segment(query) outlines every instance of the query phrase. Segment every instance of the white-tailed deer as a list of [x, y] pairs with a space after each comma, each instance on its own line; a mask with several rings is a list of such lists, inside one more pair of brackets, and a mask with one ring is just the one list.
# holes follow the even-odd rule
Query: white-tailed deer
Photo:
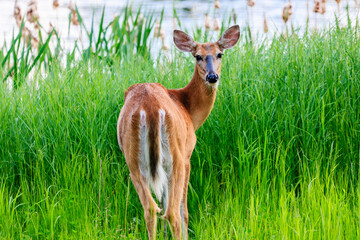
[[221, 58], [225, 49], [235, 46], [240, 36], [239, 26], [235, 25], [226, 30], [219, 40], [214, 43], [197, 43], [187, 34], [178, 30], [174, 30], [174, 42], [178, 49], [184, 52], [191, 52], [197, 61], [192, 79], [186, 87], [179, 89], [167, 89], [159, 83], [145, 83], [133, 85], [125, 93], [125, 101], [120, 113], [117, 128], [118, 140], [120, 147], [123, 152], [130, 171], [130, 175], [143, 207], [149, 239], [156, 239], [157, 214], [161, 211], [151, 194], [149, 185], [159, 201], [163, 202], [164, 213], [163, 217], [170, 223], [174, 237], [180, 240], [182, 235], [187, 239], [188, 220], [187, 193], [190, 171], [190, 160], [196, 141], [195, 131], [203, 124], [213, 107], [221, 68]]

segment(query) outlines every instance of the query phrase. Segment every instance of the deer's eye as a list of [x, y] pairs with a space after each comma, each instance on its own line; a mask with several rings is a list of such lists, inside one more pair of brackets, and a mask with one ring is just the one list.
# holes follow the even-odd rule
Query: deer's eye
[[203, 58], [199, 55], [196, 55], [195, 57], [197, 61], [201, 61], [202, 59]]
[[224, 54], [221, 53], [217, 54], [217, 58], [221, 59], [223, 55]]

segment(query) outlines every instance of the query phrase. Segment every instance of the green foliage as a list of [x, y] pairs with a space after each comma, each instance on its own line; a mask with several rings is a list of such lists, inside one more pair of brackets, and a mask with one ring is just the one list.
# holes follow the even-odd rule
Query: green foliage
[[[76, 53], [81, 56], [83, 61], [88, 61], [91, 55], [96, 56], [101, 59], [106, 61], [108, 65], [112, 64], [114, 59], [119, 60], [134, 54], [140, 55], [151, 60], [149, 51], [151, 44], [149, 37], [154, 24], [153, 13], [146, 13], [144, 17], [141, 13], [141, 7], [134, 16], [132, 6], [128, 6], [122, 10], [120, 15], [115, 17], [113, 21], [108, 26], [104, 26], [104, 18], [105, 8], [103, 8], [102, 15], [100, 21], [97, 38], [95, 35], [95, 31], [92, 18], [92, 24], [89, 31], [87, 28], [77, 8], [76, 11], [80, 27], [86, 34], [87, 47], [83, 49], [79, 49], [76, 43], [72, 53], [67, 55], [67, 65], [72, 64], [75, 60]], [[46, 40], [43, 42], [40, 30], [39, 33], [40, 41], [37, 47], [32, 46], [33, 36], [27, 28], [26, 30], [23, 22], [15, 39], [14, 36], [8, 49], [4, 45], [0, 51], [0, 62], [1, 60], [0, 72], [2, 81], [6, 82], [11, 75], [15, 91], [25, 82], [32, 69], [36, 66], [36, 69], [42, 69], [48, 73], [50, 65], [58, 59], [62, 49], [58, 35], [54, 29], [46, 36]], [[50, 47], [51, 37], [55, 38], [55, 47]], [[68, 32], [70, 32], [71, 22], [71, 12], [69, 18]], [[39, 25], [43, 30], [43, 26]]]
[[[236, 49], [227, 51], [223, 58], [222, 73], [216, 103], [209, 118], [197, 133], [198, 143], [191, 159], [192, 169], [189, 188], [190, 238], [197, 239], [358, 239], [360, 234], [359, 220], [360, 104], [360, 76], [358, 28], [339, 29], [308, 35], [301, 38], [293, 36], [284, 41], [277, 38], [259, 45], [243, 40]], [[50, 66], [44, 76], [37, 72], [34, 77], [38, 82], [38, 87], [26, 84], [18, 87], [17, 91], [9, 91], [6, 84], [0, 83], [0, 239], [109, 239], [114, 238], [145, 239], [147, 235], [142, 208], [128, 175], [128, 170], [116, 139], [117, 118], [123, 103], [124, 92], [130, 85], [141, 82], [159, 82], [168, 88], [181, 88], [191, 79], [194, 61], [192, 57], [176, 52], [172, 62], [155, 67], [145, 54], [128, 54], [125, 61], [118, 61], [117, 51], [125, 52], [118, 37], [126, 26], [115, 26], [113, 47], [106, 47], [105, 34], [98, 34], [95, 50], [78, 62], [70, 52], [66, 57], [68, 62], [64, 67], [53, 58], [47, 62]], [[112, 54], [98, 54], [109, 48]], [[159, 239], [164, 238], [159, 225]]]

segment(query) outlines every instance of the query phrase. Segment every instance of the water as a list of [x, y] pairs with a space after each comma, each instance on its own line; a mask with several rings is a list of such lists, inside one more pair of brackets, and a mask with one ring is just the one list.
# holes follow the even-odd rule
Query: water
[[[237, 15], [237, 22], [243, 29], [249, 22], [253, 32], [259, 35], [263, 34], [264, 13], [266, 16], [269, 28], [269, 34], [279, 33], [284, 31], [285, 25], [281, 17], [284, 5], [288, 1], [280, 0], [257, 0], [255, 6], [252, 8], [247, 7], [245, 0], [220, 0], [221, 6], [220, 11], [214, 11], [214, 2], [202, 0], [184, 0], [180, 1], [162, 0], [149, 0], [145, 1], [137, 0], [129, 1], [132, 4], [135, 11], [141, 6], [144, 11], [149, 12], [154, 12], [156, 18], [160, 19], [160, 14], [163, 8], [165, 8], [163, 24], [166, 34], [165, 41], [167, 46], [171, 46], [171, 32], [174, 28], [173, 23], [173, 5], [176, 9], [182, 25], [181, 29], [190, 31], [196, 26], [204, 26], [204, 16], [207, 12], [211, 18], [228, 19], [233, 8]], [[68, 32], [69, 16], [70, 11], [67, 7], [70, 1], [63, 1], [59, 0], [60, 5], [57, 9], [53, 9], [51, 0], [38, 0], [39, 21], [46, 29], [50, 29], [49, 22], [54, 25], [61, 36], [62, 45], [67, 49], [72, 49], [76, 40], [81, 44], [86, 38], [83, 31], [81, 34], [78, 26], [72, 26]], [[95, 26], [98, 26], [101, 15], [102, 7], [106, 5], [105, 14], [105, 25], [113, 20], [114, 15], [119, 14], [127, 4], [127, 0], [78, 0], [73, 2], [78, 6], [80, 14], [85, 22], [87, 27], [90, 28], [93, 13], [94, 17]], [[11, 40], [13, 31], [18, 31], [13, 15], [14, 5], [14, 1], [4, 0], [0, 0], [0, 22], [5, 24], [1, 24], [0, 31], [4, 37], [0, 39], [0, 46]], [[317, 20], [317, 27], [320, 28], [334, 24], [335, 14], [338, 14], [338, 8], [335, 0], [327, 0], [327, 12], [323, 15], [313, 13], [314, 2], [309, 0], [309, 9], [310, 27], [315, 29], [315, 23]], [[304, 28], [308, 14], [307, 5], [307, 0], [292, 0], [293, 6], [293, 13], [291, 21], [295, 28], [300, 27]], [[358, 17], [358, 11], [353, 0], [342, 1], [340, 18], [343, 25], [346, 23], [346, 7], [348, 3], [350, 16], [353, 21]], [[26, 13], [29, 0], [18, 0], [22, 15]], [[161, 45], [160, 40], [153, 46], [158, 49], [162, 46]], [[86, 46], [86, 42], [82, 43]]]

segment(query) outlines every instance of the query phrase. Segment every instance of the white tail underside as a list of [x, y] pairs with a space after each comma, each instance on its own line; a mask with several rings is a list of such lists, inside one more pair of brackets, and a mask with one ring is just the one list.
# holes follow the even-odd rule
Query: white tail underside
[[155, 195], [157, 199], [167, 205], [168, 196], [169, 180], [171, 176], [172, 164], [172, 158], [170, 153], [170, 149], [169, 145], [168, 136], [166, 132], [165, 117], [165, 111], [161, 109], [159, 111], [159, 127], [160, 135], [159, 133], [160, 147], [159, 160], [156, 167], [156, 172], [153, 178], [150, 172], [149, 140], [148, 137], [148, 127], [146, 121], [146, 112], [143, 110], [140, 111], [140, 146], [139, 163], [140, 171], [149, 184]]

